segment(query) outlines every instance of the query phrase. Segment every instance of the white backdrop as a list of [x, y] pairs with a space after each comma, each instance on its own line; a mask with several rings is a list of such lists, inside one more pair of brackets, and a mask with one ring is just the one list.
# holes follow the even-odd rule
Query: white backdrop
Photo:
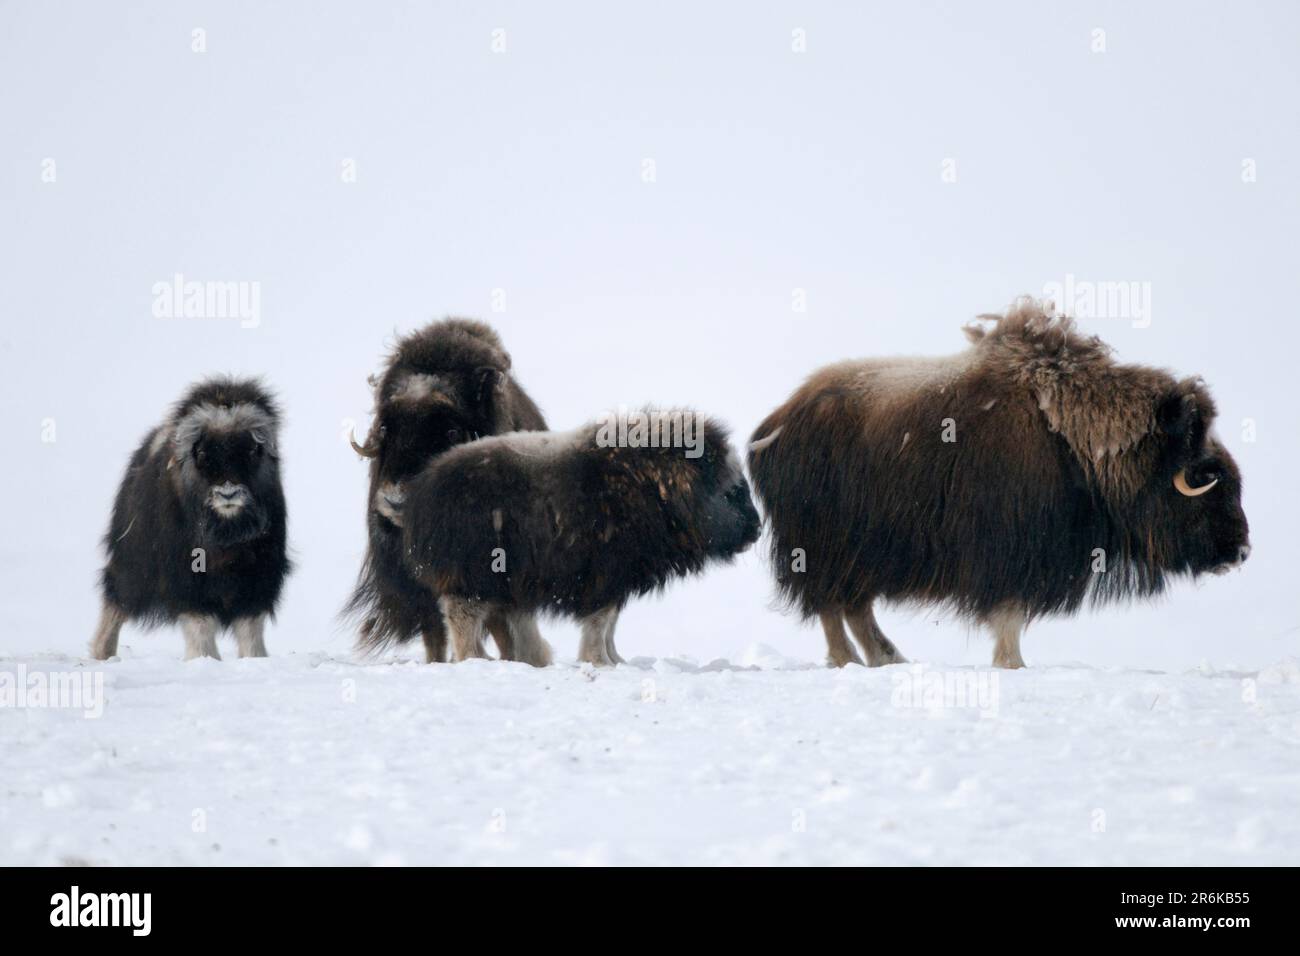
[[[1294, 4], [1018, 4], [937, 6], [776, 3], [607, 5], [318, 3], [8, 4], [0, 10], [0, 266], [5, 302], [0, 348], [5, 464], [0, 471], [0, 652], [82, 651], [94, 625], [100, 538], [127, 455], [189, 382], [210, 371], [264, 374], [288, 408], [283, 460], [297, 568], [268, 641], [272, 652], [349, 653], [352, 637], [334, 621], [363, 553], [365, 467], [345, 448], [344, 420], [368, 421], [366, 381], [394, 335], [447, 313], [485, 318], [501, 330], [522, 382], [559, 428], [621, 403], [686, 403], [725, 418], [742, 437], [814, 367], [849, 356], [957, 351], [962, 322], [1064, 278], [1148, 283], [1150, 325], [1113, 317], [1083, 321], [1130, 359], [1206, 376], [1221, 404], [1221, 434], [1244, 470], [1255, 554], [1241, 573], [1180, 586], [1164, 602], [1036, 625], [1025, 640], [1028, 661], [1166, 667], [1258, 665], [1298, 652], [1294, 306], [1288, 297], [1299, 259], [1297, 8]], [[770, 582], [759, 552], [627, 610], [618, 641], [625, 655], [730, 656], [759, 641], [793, 657], [820, 658], [821, 634], [771, 610]], [[155, 318], [151, 287], [179, 272], [192, 279], [260, 283], [261, 320]], [[896, 609], [882, 614], [883, 627], [912, 659], [987, 663], [989, 643], [957, 621]], [[178, 635], [123, 634], [136, 653], [181, 655]], [[547, 626], [563, 657], [577, 651], [571, 626]]]

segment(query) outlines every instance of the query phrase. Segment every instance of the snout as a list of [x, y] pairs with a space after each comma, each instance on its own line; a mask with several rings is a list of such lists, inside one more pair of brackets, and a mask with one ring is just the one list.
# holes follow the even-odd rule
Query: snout
[[210, 508], [222, 517], [232, 517], [240, 512], [246, 505], [248, 498], [247, 489], [243, 485], [229, 482], [211, 487], [208, 501]]
[[402, 510], [405, 500], [405, 492], [398, 484], [385, 482], [376, 492], [374, 499], [374, 510], [398, 527], [402, 527]]
[[739, 550], [745, 550], [758, 539], [761, 529], [761, 519], [753, 502], [748, 482], [742, 478], [727, 493], [727, 498], [738, 518], [740, 525], [740, 537]]
[[1241, 567], [1248, 558], [1252, 549], [1248, 541], [1241, 544], [1235, 549], [1235, 553], [1229, 554], [1226, 558], [1219, 566], [1214, 569], [1214, 573], [1219, 574], [1224, 574], [1230, 571]]

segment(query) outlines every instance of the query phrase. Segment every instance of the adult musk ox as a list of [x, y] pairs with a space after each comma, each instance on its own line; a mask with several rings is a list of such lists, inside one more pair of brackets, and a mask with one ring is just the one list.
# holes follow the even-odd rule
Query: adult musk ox
[[760, 522], [737, 458], [721, 425], [685, 411], [634, 413], [666, 422], [663, 433], [695, 427], [693, 449], [663, 439], [651, 447], [644, 444], [647, 432], [633, 430], [629, 445], [605, 423], [589, 424], [569, 433], [520, 433], [477, 440], [438, 457], [407, 489], [404, 542], [414, 575], [440, 603], [449, 625], [454, 659], [483, 657], [483, 628], [494, 614], [555, 613], [578, 618], [582, 628], [579, 659], [600, 666], [621, 662], [613, 640], [618, 613], [631, 598], [657, 590], [674, 577], [697, 573], [711, 560], [727, 560], [755, 542]]
[[821, 369], [755, 430], [749, 454], [750, 474], [771, 528], [771, 552], [780, 593], [805, 616], [819, 615], [836, 666], [859, 659], [844, 631], [846, 620], [871, 666], [904, 660], [877, 625], [872, 610], [875, 600], [942, 604], [993, 627], [995, 666], [1023, 667], [1018, 641], [1025, 623], [1039, 615], [1074, 612], [1083, 604], [1159, 593], [1171, 577], [1222, 571], [1240, 564], [1249, 553], [1247, 521], [1240, 505], [1241, 478], [1234, 460], [1210, 431], [1216, 408], [1204, 383], [1153, 368], [1117, 363], [1101, 340], [1077, 333], [1071, 319], [1052, 317], [1036, 302], [1022, 299], [1004, 316], [982, 316], [992, 326], [967, 328], [972, 347], [953, 357], [849, 361]]
[[133, 455], [118, 491], [105, 541], [108, 560], [101, 577], [103, 601], [99, 625], [91, 646], [92, 657], [103, 660], [116, 654], [121, 626], [130, 619], [149, 625], [180, 621], [186, 644], [186, 659], [202, 656], [220, 658], [215, 639], [220, 628], [233, 628], [240, 657], [267, 656], [263, 636], [265, 617], [274, 613], [290, 564], [286, 550], [286, 507], [280, 479], [278, 444], [279, 410], [270, 393], [255, 381], [214, 377], [193, 386], [162, 423], [148, 434]]
[[[352, 444], [357, 453], [371, 460], [367, 510], [368, 548], [356, 589], [343, 613], [360, 617], [359, 645], [371, 652], [421, 635], [429, 662], [445, 660], [446, 631], [436, 596], [414, 579], [402, 558], [402, 531], [407, 485], [433, 458], [460, 444], [484, 435], [546, 429], [546, 424], [538, 408], [510, 374], [511, 360], [496, 332], [479, 321], [446, 318], [400, 339], [374, 384], [376, 412], [365, 445]], [[550, 663], [550, 648], [541, 637], [533, 617], [494, 615], [488, 623], [502, 657], [543, 665]]]

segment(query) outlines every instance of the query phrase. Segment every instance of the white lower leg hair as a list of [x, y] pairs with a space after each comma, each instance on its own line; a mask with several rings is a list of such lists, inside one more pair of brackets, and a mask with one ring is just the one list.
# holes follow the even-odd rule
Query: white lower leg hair
[[220, 660], [216, 639], [218, 628], [218, 620], [214, 617], [202, 615], [182, 614], [179, 619], [186, 646], [185, 661], [200, 657], [208, 657]]
[[994, 630], [995, 642], [992, 666], [1009, 669], [1022, 668], [1026, 665], [1020, 652], [1020, 638], [1026, 623], [1026, 615], [1024, 609], [1018, 605], [1011, 604], [1000, 607], [988, 616], [984, 621]]
[[484, 643], [485, 621], [492, 608], [481, 601], [444, 595], [440, 600], [440, 606], [444, 615], [450, 639], [451, 660], [456, 661], [487, 657]]
[[551, 646], [541, 635], [534, 614], [518, 612], [508, 615], [507, 619], [514, 648], [514, 659], [538, 667], [548, 666], [552, 663], [553, 655]]
[[233, 629], [237, 644], [239, 658], [252, 657], [268, 657], [264, 641], [265, 616], [258, 616], [238, 619], [234, 622]]
[[865, 608], [853, 613], [846, 613], [845, 617], [849, 627], [865, 654], [868, 666], [873, 667], [896, 663], [905, 663], [906, 659], [883, 633], [875, 619], [872, 607], [869, 603]]
[[615, 631], [619, 616], [619, 610], [611, 609], [606, 624], [604, 639], [606, 657], [614, 664], [625, 663], [624, 659], [618, 654], [614, 640]]
[[611, 614], [616, 618], [618, 613], [616, 608], [605, 608], [581, 620], [581, 636], [579, 654], [579, 661], [599, 666], [612, 666], [615, 662], [608, 657], [605, 638]]
[[821, 613], [820, 618], [827, 642], [828, 662], [834, 667], [843, 667], [850, 663], [863, 663], [845, 632], [842, 613], [838, 610]]
[[98, 625], [90, 646], [91, 657], [98, 660], [106, 660], [117, 654], [120, 631], [126, 620], [125, 612], [106, 599], [103, 603]]

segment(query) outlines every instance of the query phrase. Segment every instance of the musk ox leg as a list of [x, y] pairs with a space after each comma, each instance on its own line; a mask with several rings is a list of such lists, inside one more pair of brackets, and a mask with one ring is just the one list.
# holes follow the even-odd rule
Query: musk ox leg
[[126, 613], [106, 598], [103, 603], [99, 621], [90, 646], [91, 657], [98, 660], [106, 660], [117, 654], [120, 630], [127, 618]]
[[618, 610], [615, 606], [600, 610], [581, 620], [581, 634], [579, 654], [579, 661], [599, 666], [614, 666], [616, 661], [609, 657], [606, 641], [606, 633], [612, 633], [613, 624], [617, 621]]
[[265, 617], [260, 615], [254, 617], [242, 618], [234, 621], [233, 628], [238, 650], [238, 657], [242, 658], [251, 657], [268, 657], [264, 641], [264, 633]]
[[509, 620], [503, 612], [495, 611], [487, 617], [485, 624], [487, 631], [492, 637], [497, 648], [499, 660], [516, 660], [515, 636], [511, 632]]
[[216, 618], [202, 615], [182, 614], [179, 619], [186, 645], [185, 661], [200, 657], [208, 657], [221, 660], [216, 641], [218, 622]]
[[538, 667], [550, 666], [553, 656], [551, 646], [541, 635], [534, 615], [523, 613], [513, 613], [506, 616], [513, 645], [513, 659]]
[[1026, 622], [1026, 616], [1023, 608], [1017, 605], [1006, 605], [999, 608], [985, 618], [985, 622], [993, 629], [995, 637], [995, 646], [993, 656], [993, 666], [1003, 668], [1013, 669], [1026, 667], [1020, 652], [1020, 638]]
[[617, 610], [614, 610], [609, 619], [605, 635], [605, 649], [607, 657], [615, 664], [626, 663], [624, 659], [619, 655], [616, 649], [614, 639], [614, 635], [619, 613]]
[[449, 631], [453, 661], [462, 661], [472, 658], [487, 658], [484, 643], [485, 622], [492, 609], [482, 602], [463, 598], [443, 595], [439, 602]]
[[447, 643], [446, 627], [440, 618], [421, 627], [421, 634], [426, 654], [426, 663], [440, 663], [446, 661]]
[[828, 663], [835, 667], [842, 667], [850, 663], [863, 664], [846, 633], [844, 626], [842, 613], [838, 610], [821, 613], [820, 618], [826, 638], [828, 651]]
[[849, 627], [866, 656], [867, 666], [873, 667], [896, 663], [905, 663], [906, 659], [883, 633], [876, 622], [871, 605], [869, 604], [863, 608], [853, 612], [846, 612], [845, 617]]

